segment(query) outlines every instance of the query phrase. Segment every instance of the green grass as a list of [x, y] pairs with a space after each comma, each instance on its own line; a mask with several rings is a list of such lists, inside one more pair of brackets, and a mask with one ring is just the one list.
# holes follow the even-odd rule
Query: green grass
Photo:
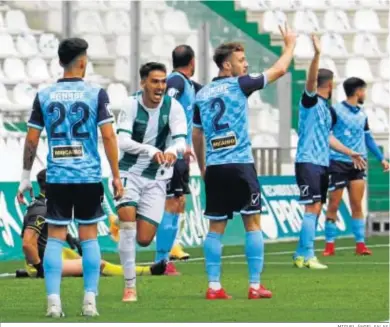
[[[266, 244], [265, 266], [262, 281], [275, 295], [271, 300], [247, 301], [247, 269], [244, 257], [224, 258], [222, 284], [234, 298], [229, 301], [205, 301], [204, 296], [207, 284], [203, 260], [181, 263], [177, 265], [183, 275], [178, 277], [163, 276], [159, 277], [139, 277], [137, 280], [139, 299], [137, 303], [121, 303], [123, 280], [119, 277], [105, 277], [101, 279], [98, 306], [100, 317], [89, 319], [80, 317], [82, 294], [82, 278], [64, 278], [62, 284], [62, 294], [63, 308], [66, 314], [63, 322], [93, 321], [100, 322], [338, 322], [377, 322], [389, 319], [389, 239], [384, 237], [372, 237], [367, 242], [373, 246], [373, 257], [355, 257], [353, 249], [339, 250], [336, 256], [331, 258], [324, 258], [322, 262], [330, 264], [327, 271], [314, 271], [292, 268], [290, 254], [295, 248], [295, 243], [273, 244]], [[0, 322], [46, 322], [50, 319], [44, 317], [46, 307], [44, 284], [43, 280], [1, 278], [0, 283]], [[21, 262], [0, 262], [0, 273], [11, 272], [21, 266]], [[244, 253], [242, 247], [224, 247], [224, 256]], [[337, 242], [337, 247], [354, 247], [354, 240], [344, 239]], [[153, 253], [140, 253], [138, 257], [139, 262], [151, 260]], [[104, 258], [118, 263], [118, 254], [107, 254]], [[194, 249], [190, 251], [193, 257], [201, 257], [201, 249]], [[323, 241], [317, 243], [317, 249], [322, 249]], [[289, 251], [288, 255], [279, 253]]]

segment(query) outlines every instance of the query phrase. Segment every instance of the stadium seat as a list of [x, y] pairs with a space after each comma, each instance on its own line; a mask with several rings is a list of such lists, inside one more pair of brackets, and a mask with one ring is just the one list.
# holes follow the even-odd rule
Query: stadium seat
[[6, 30], [6, 27], [4, 19], [3, 14], [4, 13], [0, 12], [0, 31], [2, 31]]
[[311, 38], [308, 35], [304, 34], [300, 34], [299, 36], [298, 34], [296, 46], [294, 51], [294, 55], [299, 58], [301, 58], [308, 59], [313, 57], [314, 53], [314, 51]]
[[130, 11], [131, 7], [131, 2], [129, 1], [107, 0], [109, 1], [106, 1], [107, 7], [111, 9], [111, 8], [114, 9], [126, 11]]
[[336, 101], [339, 102], [346, 100], [346, 96], [343, 86], [343, 84], [341, 83], [337, 85], [336, 92]]
[[116, 38], [116, 55], [118, 56], [129, 57], [131, 52], [131, 48], [130, 36], [128, 35], [121, 35]]
[[[100, 1], [96, 0], [95, 1], [87, 0], [77, 0], [72, 2], [73, 5], [74, 3], [74, 9], [77, 10], [103, 10], [107, 9], [107, 7], [105, 3], [105, 1], [101, 0]], [[120, 1], [119, 1], [117, 2], [122, 2]]]
[[303, 0], [300, 0], [300, 6], [303, 8], [307, 8], [313, 10], [319, 10], [317, 11], [328, 9], [329, 7], [329, 5], [324, 1]]
[[[390, 56], [390, 34], [388, 34], [387, 39], [386, 46], [387, 54], [389, 54]], [[389, 22], [390, 20], [390, 13], [389, 15]]]
[[348, 59], [345, 68], [345, 76], [352, 76], [359, 77], [363, 79], [367, 82], [372, 82], [373, 80], [373, 76], [368, 62], [365, 58], [361, 58], [357, 57], [358, 58], [352, 58]]
[[63, 3], [61, 1], [43, 0], [44, 5], [48, 11], [60, 11], [62, 9]]
[[26, 18], [24, 12], [20, 10], [11, 10], [6, 13], [5, 17], [5, 21], [7, 28], [7, 30], [11, 33], [29, 32], [31, 31], [29, 27], [28, 26]]
[[332, 58], [343, 58], [348, 56], [348, 53], [346, 49], [343, 37], [340, 34], [336, 33], [325, 33], [321, 38], [321, 43], [322, 53], [324, 56], [328, 56]]
[[63, 75], [63, 68], [60, 66], [59, 61], [57, 58], [53, 58], [50, 63], [50, 74], [52, 77], [52, 78], [56, 80], [62, 77]]
[[371, 98], [373, 103], [376, 105], [383, 107], [389, 107], [390, 95], [389, 84], [387, 83], [374, 83], [372, 87], [371, 94]]
[[21, 59], [17, 58], [6, 58], [4, 62], [4, 68], [3, 68], [5, 76], [11, 83], [15, 83], [23, 81], [25, 81], [27, 78], [24, 65]]
[[[173, 11], [170, 10], [166, 11], [164, 16], [162, 20], [163, 29], [168, 33], [173, 34], [189, 34], [191, 31], [188, 20], [186, 15], [183, 11], [175, 10]], [[177, 27], [180, 26], [180, 28]]]
[[314, 12], [309, 10], [306, 10], [302, 11], [297, 11], [294, 16], [294, 20], [293, 25], [294, 29], [298, 32], [309, 33], [314, 32], [318, 32], [320, 29], [318, 19]]
[[128, 93], [126, 88], [124, 84], [120, 83], [112, 83], [108, 85], [107, 90], [108, 95], [111, 103], [111, 107], [116, 110], [121, 109], [121, 105], [126, 98], [128, 97]]
[[390, 60], [387, 58], [383, 59], [382, 59], [379, 65], [379, 72], [378, 72], [380, 77], [385, 80], [389, 81], [390, 79]]
[[374, 10], [370, 9], [364, 9], [356, 11], [354, 18], [354, 26], [356, 30], [361, 31], [374, 32], [381, 31], [381, 28], [379, 23], [379, 19], [376, 12]]
[[96, 34], [101, 34], [105, 32], [105, 29], [102, 22], [100, 15], [97, 11], [89, 10], [87, 11], [83, 11], [77, 12], [76, 20], [75, 25], [74, 32], [77, 34], [87, 33]]
[[37, 44], [36, 39], [33, 35], [25, 34], [27, 35], [18, 35], [16, 41], [16, 47], [21, 56], [25, 58], [36, 56], [38, 53], [38, 48]]
[[167, 10], [171, 10], [171, 7], [167, 5], [168, 4], [164, 1], [143, 1], [141, 2], [142, 6], [142, 10], [145, 11], [149, 11], [151, 10], [164, 12]]
[[285, 26], [284, 25], [287, 20], [286, 14], [284, 12], [280, 11], [266, 11], [263, 16], [263, 18], [262, 27], [264, 31], [273, 33], [277, 34], [280, 33], [279, 30], [279, 25]]
[[331, 70], [334, 74], [335, 79], [341, 78], [335, 63], [331, 58], [325, 57], [320, 57], [320, 61], [319, 66], [321, 68], [325, 68]]
[[324, 29], [330, 32], [347, 32], [351, 30], [351, 26], [349, 20], [345, 11], [341, 10], [329, 10], [325, 12], [324, 21]]
[[12, 103], [9, 98], [8, 95], [6, 87], [1, 83], [0, 84], [0, 113], [2, 109], [6, 110], [10, 110], [12, 106]]
[[41, 55], [45, 58], [52, 58], [57, 56], [57, 54], [59, 42], [58, 38], [53, 34], [49, 33], [45, 33], [40, 36], [39, 41], [39, 48]]
[[157, 14], [154, 10], [150, 10], [145, 12], [144, 11], [142, 12], [141, 27], [142, 34], [149, 36], [150, 35], [155, 35], [159, 33], [160, 33], [161, 29], [162, 29], [159, 16]]
[[379, 49], [378, 42], [376, 36], [370, 33], [357, 33], [355, 36], [354, 40], [353, 49], [354, 54], [357, 55], [367, 57], [377, 57], [381, 55], [381, 51]]
[[107, 33], [111, 34], [124, 35], [130, 35], [130, 23], [129, 14], [128, 12], [115, 10], [116, 11], [110, 11], [106, 13], [105, 20], [105, 24]]
[[50, 76], [48, 71], [46, 62], [44, 59], [40, 58], [32, 58], [34, 59], [30, 59], [27, 63], [27, 73], [29, 77], [29, 81], [34, 84], [42, 83], [42, 82], [50, 80]]
[[14, 56], [19, 56], [19, 54], [16, 49], [12, 38], [9, 34], [0, 34], [0, 45], [1, 43], [0, 50], [0, 58], [6, 58]]
[[171, 58], [172, 49], [176, 46], [176, 42], [173, 36], [168, 34], [163, 34], [165, 35], [157, 35], [153, 37], [150, 44], [151, 46], [150, 50], [152, 55], [161, 58]]
[[299, 1], [295, 0], [271, 0], [273, 1], [269, 1], [269, 5], [271, 8], [272, 9], [276, 10], [289, 11], [296, 10], [299, 6]]
[[263, 103], [261, 99], [260, 93], [259, 91], [255, 91], [257, 92], [252, 93], [248, 99], [248, 105], [251, 110], [253, 109], [257, 109], [261, 108]]
[[385, 132], [389, 130], [389, 124], [388, 113], [387, 115], [383, 108], [379, 107], [378, 107], [374, 109], [374, 113], [377, 119], [381, 124], [381, 132]]
[[13, 92], [13, 100], [16, 104], [20, 104], [21, 105], [25, 108], [31, 108], [34, 99], [36, 94], [36, 91], [30, 84], [26, 83], [19, 83], [14, 87]]
[[89, 57], [99, 59], [104, 59], [110, 56], [108, 50], [107, 45], [104, 38], [100, 35], [85, 35], [84, 37], [87, 41], [89, 45], [88, 49], [88, 53]]
[[115, 60], [114, 75], [114, 77], [117, 81], [129, 83], [130, 81], [130, 68], [129, 59], [127, 58], [119, 58]]
[[244, 8], [248, 9], [252, 11], [265, 11], [270, 9], [270, 7], [267, 2], [269, 1], [265, 0], [240, 0], [240, 4], [242, 8]]

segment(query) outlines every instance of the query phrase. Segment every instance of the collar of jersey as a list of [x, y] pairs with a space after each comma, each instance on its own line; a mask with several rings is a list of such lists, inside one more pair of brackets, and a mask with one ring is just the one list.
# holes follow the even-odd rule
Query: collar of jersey
[[342, 101], [342, 104], [350, 110], [355, 113], [359, 111], [360, 109], [360, 107], [358, 106], [354, 106], [350, 105], [347, 101]]
[[145, 106], [143, 101], [142, 92], [140, 92], [137, 96], [137, 100], [141, 105], [147, 112], [153, 112], [158, 111], [161, 107], [164, 100], [164, 96], [163, 95], [162, 99], [159, 104], [156, 108], [149, 108]]
[[175, 70], [173, 70], [172, 73], [178, 73], [179, 74], [187, 80], [191, 82], [190, 78], [189, 78], [184, 74], [182, 72]]
[[218, 76], [216, 77], [215, 77], [211, 80], [213, 81], [217, 81], [222, 79], [234, 77], [232, 76]]
[[70, 82], [83, 81], [83, 79], [78, 77], [74, 77], [70, 78], [62, 78], [57, 80], [57, 82]]

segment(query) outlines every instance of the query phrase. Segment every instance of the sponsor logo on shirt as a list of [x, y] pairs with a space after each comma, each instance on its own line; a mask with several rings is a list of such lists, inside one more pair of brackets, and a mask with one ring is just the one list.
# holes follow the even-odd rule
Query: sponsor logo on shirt
[[211, 140], [211, 143], [213, 150], [217, 150], [235, 147], [237, 144], [237, 139], [235, 134], [229, 134], [231, 135], [226, 135], [221, 137], [217, 137]]
[[81, 145], [67, 145], [65, 146], [56, 146], [52, 147], [52, 155], [53, 159], [63, 159], [78, 158], [82, 158], [84, 155], [83, 146]]

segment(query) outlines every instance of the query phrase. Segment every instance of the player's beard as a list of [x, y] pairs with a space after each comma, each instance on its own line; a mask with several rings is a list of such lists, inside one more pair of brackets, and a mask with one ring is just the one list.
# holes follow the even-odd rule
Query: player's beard
[[366, 100], [362, 97], [360, 97], [359, 99], [358, 97], [358, 102], [357, 100], [358, 104], [363, 105], [364, 104], [364, 100]]
[[331, 89], [328, 96], [328, 100], [331, 100], [332, 98], [332, 91]]

